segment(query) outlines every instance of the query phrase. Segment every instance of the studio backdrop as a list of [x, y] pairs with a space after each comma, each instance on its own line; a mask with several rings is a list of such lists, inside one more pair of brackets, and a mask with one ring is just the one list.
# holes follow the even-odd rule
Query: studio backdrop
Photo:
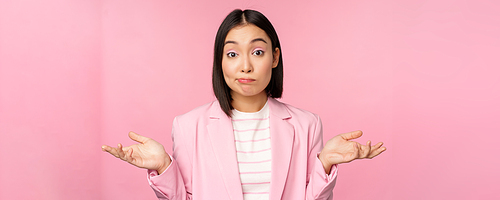
[[496, 1], [445, 0], [431, 1], [410, 0], [406, 1], [256, 1], [90, 0], [0, 0], [0, 199], [156, 199], [155, 195], [148, 185], [145, 170], [134, 167], [101, 151], [101, 145], [133, 144], [126, 134], [131, 131], [156, 139], [171, 153], [171, 125], [174, 117], [215, 99], [211, 87], [211, 71], [215, 34], [224, 17], [235, 8], [258, 10], [267, 16], [277, 30], [281, 42], [284, 65], [284, 93], [281, 101], [317, 114], [322, 118], [325, 141], [340, 133], [361, 129], [365, 134], [358, 142], [383, 141], [388, 150], [375, 159], [358, 161], [340, 165], [334, 199], [364, 200], [369, 199], [409, 200], [432, 199], [499, 199], [500, 174], [498, 168], [500, 103], [500, 63], [498, 56], [500, 49], [500, 4]]

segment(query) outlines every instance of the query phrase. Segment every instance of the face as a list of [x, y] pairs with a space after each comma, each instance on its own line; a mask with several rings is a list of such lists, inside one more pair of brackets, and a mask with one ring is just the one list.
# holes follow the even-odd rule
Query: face
[[229, 31], [226, 37], [223, 53], [222, 68], [226, 84], [230, 87], [232, 98], [236, 99], [244, 97], [253, 97], [257, 95], [267, 97], [265, 90], [270, 81], [273, 68], [277, 67], [280, 52], [277, 47], [273, 52], [271, 41], [265, 31], [252, 24], [247, 24], [235, 27]]

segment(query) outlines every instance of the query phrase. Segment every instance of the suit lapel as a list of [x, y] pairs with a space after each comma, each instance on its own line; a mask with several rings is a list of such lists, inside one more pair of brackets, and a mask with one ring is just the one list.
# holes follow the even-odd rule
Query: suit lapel
[[291, 118], [291, 117], [285, 105], [272, 98], [268, 98], [270, 113], [270, 125], [271, 143], [272, 161], [270, 195], [270, 199], [281, 199], [288, 173], [291, 155], [294, 139], [294, 129], [293, 125], [289, 123], [287, 119]]
[[[218, 165], [230, 199], [242, 200], [243, 198], [241, 183], [239, 176], [239, 172], [234, 141], [234, 136], [231, 119], [224, 113], [217, 101], [210, 109], [210, 121], [207, 127], [208, 132], [217, 164]], [[281, 199], [288, 173], [293, 145], [294, 139], [294, 126], [287, 121], [291, 117], [285, 105], [272, 98], [268, 98], [270, 114], [271, 153], [272, 151], [270, 199]]]
[[236, 151], [234, 141], [234, 136], [231, 119], [224, 113], [217, 102], [213, 104], [210, 110], [210, 121], [207, 127], [208, 133], [215, 157], [214, 161], [216, 161], [219, 167], [221, 175], [226, 187], [227, 192], [230, 198], [236, 200], [243, 200], [243, 197], [237, 162]]

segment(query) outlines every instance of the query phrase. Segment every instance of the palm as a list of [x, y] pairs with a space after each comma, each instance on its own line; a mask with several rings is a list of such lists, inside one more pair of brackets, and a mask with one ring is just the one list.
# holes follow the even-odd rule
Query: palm
[[163, 159], [166, 153], [163, 146], [159, 143], [152, 139], [150, 139], [143, 144], [141, 143], [122, 148], [126, 155], [131, 152], [130, 159], [124, 161], [130, 162], [129, 163], [138, 167], [149, 169], [155, 169], [159, 168], [162, 163], [158, 162]]
[[331, 147], [329, 146], [336, 147], [336, 148], [330, 151], [330, 155], [327, 160], [331, 163], [344, 163], [349, 162], [355, 159], [358, 155], [359, 150], [357, 146], [356, 142], [341, 140], [329, 140], [325, 146], [326, 147]]
[[369, 158], [370, 159], [376, 156], [385, 151], [385, 147], [382, 147], [383, 143], [381, 142], [371, 147], [371, 143], [369, 140], [366, 145], [361, 145], [360, 143], [349, 140], [355, 139], [361, 137], [362, 133], [361, 131], [355, 131], [351, 132], [337, 135], [328, 141], [320, 154], [320, 159], [324, 165], [329, 166], [334, 164], [347, 163], [357, 159]]
[[148, 169], [157, 170], [164, 168], [170, 164], [170, 159], [164, 149], [163, 145], [152, 139], [130, 132], [129, 137], [133, 140], [140, 143], [125, 147], [120, 144], [115, 148], [104, 145], [102, 148], [105, 151], [135, 166]]

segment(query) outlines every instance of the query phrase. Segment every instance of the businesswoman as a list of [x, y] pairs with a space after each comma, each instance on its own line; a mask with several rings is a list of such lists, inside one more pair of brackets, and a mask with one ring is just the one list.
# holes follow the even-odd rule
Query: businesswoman
[[212, 85], [217, 100], [201, 106], [175, 118], [173, 124], [172, 136], [173, 140], [173, 155], [167, 154], [162, 145], [152, 139], [130, 132], [129, 137], [139, 143], [126, 147], [101, 146], [103, 150], [135, 166], [148, 169], [148, 181], [159, 199], [181, 200], [188, 199], [236, 199], [240, 200], [273, 199], [301, 200], [306, 199], [332, 199], [332, 191], [335, 185], [338, 164], [350, 162], [356, 159], [373, 158], [385, 150], [381, 142], [373, 146], [368, 141], [366, 146], [351, 140], [362, 136], [361, 130], [338, 135], [327, 141], [323, 148], [321, 120], [318, 116], [307, 111], [276, 101], [282, 96], [283, 76], [282, 54], [279, 40], [273, 27], [266, 17], [259, 12], [251, 10], [234, 10], [224, 20], [218, 30], [215, 41]]

